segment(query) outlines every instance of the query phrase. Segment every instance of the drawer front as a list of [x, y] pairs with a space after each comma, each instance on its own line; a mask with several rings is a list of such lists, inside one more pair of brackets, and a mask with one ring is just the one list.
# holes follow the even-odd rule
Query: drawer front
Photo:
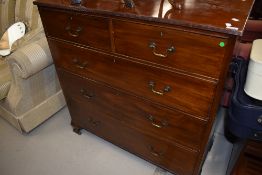
[[[115, 118], [130, 127], [152, 136], [156, 136], [160, 138], [184, 145], [193, 149], [199, 150], [207, 123], [194, 118], [186, 114], [161, 107], [118, 91], [101, 85], [80, 77], [62, 71], [58, 71], [63, 89], [66, 95], [84, 103], [88, 103], [90, 108], [99, 110], [103, 109], [103, 112]], [[75, 86], [77, 84], [80, 86]]]
[[107, 116], [107, 114], [100, 109], [102, 108], [94, 108], [86, 103], [83, 103], [69, 98], [68, 103], [69, 110], [72, 117], [72, 125], [80, 127], [86, 129], [91, 132], [98, 136], [119, 146], [124, 149], [156, 164], [164, 167], [169, 170], [178, 174], [185, 175], [190, 175], [192, 174], [197, 157], [198, 153], [183, 148], [147, 135], [141, 133], [131, 129], [121, 123], [113, 118]]
[[226, 47], [220, 47], [219, 45], [222, 41], [227, 47], [227, 40], [223, 38], [214, 37], [182, 31], [169, 29], [163, 27], [153, 26], [114, 20], [114, 35], [116, 52], [122, 54], [156, 63], [162, 65], [179, 69], [189, 72], [200, 74], [211, 77], [218, 78], [223, 62]]
[[82, 14], [77, 13], [69, 12], [58, 11], [41, 8], [41, 17], [47, 36], [55, 37], [61, 39], [68, 40], [68, 41], [86, 45], [89, 46], [102, 49], [110, 50], [111, 46], [110, 42], [109, 21], [107, 18], [105, 18], [94, 16], [90, 16]]
[[141, 96], [154, 101], [163, 105], [182, 110], [188, 113], [196, 115], [200, 117], [207, 118], [209, 113], [209, 109], [212, 104], [214, 91], [216, 86], [215, 83], [176, 73], [166, 71], [149, 66], [136, 63], [101, 53], [78, 47], [72, 47], [72, 45], [49, 40], [49, 44], [51, 49], [56, 66], [63, 68], [73, 73], [99, 81], [107, 83], [119, 89], [127, 90], [127, 91], [136, 95]]

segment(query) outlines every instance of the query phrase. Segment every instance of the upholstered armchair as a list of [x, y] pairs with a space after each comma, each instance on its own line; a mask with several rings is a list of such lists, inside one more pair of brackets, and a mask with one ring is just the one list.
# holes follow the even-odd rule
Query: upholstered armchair
[[0, 116], [6, 120], [20, 131], [23, 132], [28, 132], [30, 131], [50, 117], [64, 106], [65, 106], [65, 102], [56, 73], [53, 62], [43, 30], [37, 7], [32, 4], [33, 0], [0, 0], [0, 35], [2, 36], [5, 30], [14, 22], [21, 21], [25, 23], [27, 28], [26, 34], [22, 39], [18, 40], [12, 48], [12, 53], [5, 57], [0, 58]]

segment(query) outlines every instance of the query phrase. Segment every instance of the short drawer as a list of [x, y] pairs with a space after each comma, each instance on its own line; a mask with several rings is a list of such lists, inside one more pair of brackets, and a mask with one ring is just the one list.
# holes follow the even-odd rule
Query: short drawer
[[45, 28], [45, 31], [48, 37], [54, 37], [65, 40], [101, 49], [110, 50], [111, 46], [110, 42], [109, 21], [107, 18], [105, 18], [83, 14], [78, 13], [52, 10], [41, 8], [41, 13], [40, 11], [42, 21]]
[[83, 128], [108, 141], [128, 151], [137, 155], [146, 160], [163, 167], [174, 173], [184, 175], [189, 175], [193, 174], [194, 167], [198, 156], [198, 153], [183, 147], [180, 147], [169, 142], [163, 141], [158, 139], [154, 137], [149, 136], [129, 128], [113, 118], [107, 117], [105, 112], [99, 108], [99, 110], [93, 108], [85, 103], [83, 103], [73, 99], [69, 99], [68, 104], [69, 110], [72, 117], [72, 125], [78, 127]]
[[216, 83], [174, 72], [170, 72], [146, 65], [141, 64], [116, 57], [104, 53], [98, 52], [83, 48], [77, 47], [73, 47], [72, 45], [61, 42], [54, 41], [49, 40], [49, 44], [53, 54], [53, 56], [56, 66], [67, 70], [73, 73], [102, 82], [106, 83], [116, 88], [125, 90], [131, 93], [153, 101], [157, 103], [184, 111], [191, 114], [200, 116], [207, 119], [209, 113], [209, 109], [212, 104], [214, 92], [216, 87]]
[[194, 33], [173, 29], [157, 26], [122, 21], [118, 20], [114, 20], [114, 39], [116, 52], [125, 55], [156, 63], [165, 66], [183, 70], [184, 71], [209, 76], [214, 78], [218, 78], [220, 73], [227, 46], [227, 40], [228, 39]]
[[117, 120], [121, 121], [121, 124], [125, 124], [134, 129], [152, 136], [156, 136], [160, 138], [184, 145], [195, 150], [199, 150], [207, 123], [184, 113], [162, 107], [129, 95], [123, 92], [121, 92], [86, 79], [58, 70], [59, 75], [65, 95], [87, 104], [92, 111], [95, 110], [102, 111], [107, 115], [117, 119]]

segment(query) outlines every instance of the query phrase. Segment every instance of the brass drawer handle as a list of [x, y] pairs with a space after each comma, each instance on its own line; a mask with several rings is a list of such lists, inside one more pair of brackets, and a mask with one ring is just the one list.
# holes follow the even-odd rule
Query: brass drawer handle
[[84, 89], [82, 88], [80, 91], [81, 95], [88, 99], [90, 99], [95, 96], [94, 95], [93, 93], [89, 93]]
[[160, 157], [163, 156], [164, 152], [159, 152], [155, 151], [154, 147], [153, 146], [149, 146], [149, 150], [152, 155], [156, 157]]
[[76, 27], [78, 28], [74, 30], [70, 28], [72, 27], [69, 25], [64, 29], [68, 32], [68, 34], [73, 37], [78, 37], [79, 36], [81, 31], [82, 31], [82, 27]]
[[80, 5], [81, 4], [81, 0], [71, 0], [71, 5]]
[[164, 58], [168, 57], [169, 54], [175, 52], [175, 48], [176, 47], [172, 46], [168, 48], [167, 49], [165, 54], [157, 53], [156, 51], [156, 47], [157, 47], [156, 43], [152, 42], [150, 43], [149, 44], [149, 48], [152, 48], [152, 51], [154, 55], [159, 57]]
[[126, 7], [129, 8], [134, 8], [135, 6], [135, 2], [134, 4], [133, 0], [123, 0], [125, 4]]
[[74, 58], [72, 62], [74, 63], [76, 67], [81, 69], [85, 69], [88, 64], [88, 63], [89, 62], [85, 61], [81, 63], [79, 61], [77, 58]]
[[152, 115], [148, 115], [147, 118], [150, 122], [151, 121], [152, 126], [156, 127], [157, 128], [162, 128], [167, 126], [168, 124], [166, 120], [165, 122], [165, 120], [160, 122], [159, 124], [157, 123]]
[[154, 81], [150, 81], [149, 83], [149, 87], [154, 94], [161, 95], [162, 96], [166, 93], [171, 91], [171, 87], [167, 85], [168, 86], [165, 86], [163, 91], [157, 91], [153, 88], [155, 88], [155, 82]]
[[79, 36], [81, 31], [82, 31], [82, 27], [80, 27], [80, 26], [75, 29], [72, 29], [71, 24], [70, 24], [73, 18], [71, 16], [69, 19], [69, 23], [68, 24], [65, 28], [65, 29], [70, 36], [74, 37], [78, 37]]
[[96, 127], [100, 125], [101, 122], [99, 121], [92, 121], [91, 124]]
[[92, 118], [90, 118], [89, 117], [88, 122], [95, 127], [99, 126], [101, 123], [100, 121], [96, 121]]
[[182, 9], [182, 5], [181, 2], [178, 1], [177, 3], [176, 0], [168, 0], [168, 1], [172, 6], [174, 8], [180, 10]]

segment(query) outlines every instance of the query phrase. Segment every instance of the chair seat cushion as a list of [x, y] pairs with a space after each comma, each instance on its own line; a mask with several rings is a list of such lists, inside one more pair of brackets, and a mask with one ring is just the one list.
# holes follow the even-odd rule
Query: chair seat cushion
[[7, 96], [10, 86], [11, 82], [11, 75], [8, 65], [5, 60], [0, 59], [0, 100], [1, 100]]

